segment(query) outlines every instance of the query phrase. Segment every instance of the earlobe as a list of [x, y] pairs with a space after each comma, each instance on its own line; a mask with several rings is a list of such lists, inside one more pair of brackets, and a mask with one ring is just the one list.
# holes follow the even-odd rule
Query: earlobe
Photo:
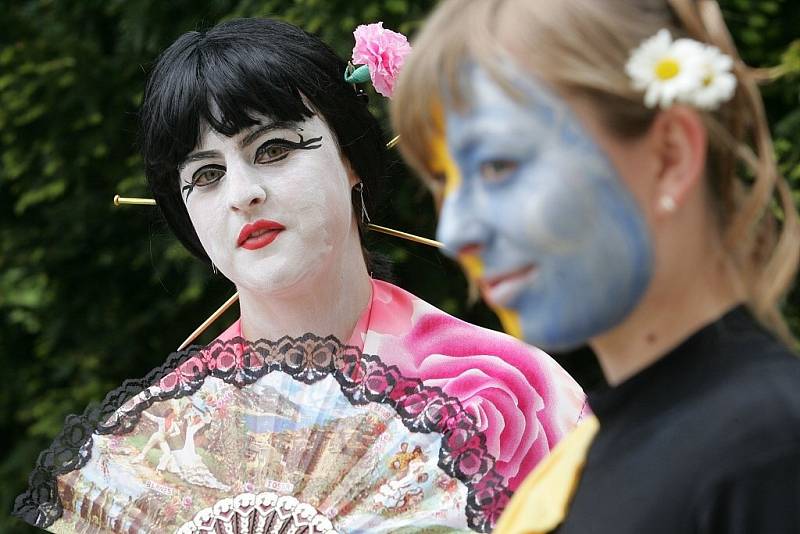
[[656, 213], [667, 216], [677, 211], [686, 204], [689, 198], [700, 190], [699, 186], [704, 179], [707, 143], [707, 130], [697, 110], [684, 106], [675, 106], [658, 114], [653, 127], [654, 142], [660, 163], [660, 167], [654, 200]]

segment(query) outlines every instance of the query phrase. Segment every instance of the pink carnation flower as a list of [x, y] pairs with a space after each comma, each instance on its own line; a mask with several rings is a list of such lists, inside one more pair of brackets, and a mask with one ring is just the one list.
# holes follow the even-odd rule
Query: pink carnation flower
[[399, 33], [383, 28], [383, 22], [378, 22], [371, 24], [358, 26], [354, 32], [355, 42], [352, 58], [355, 64], [367, 65], [373, 85], [377, 92], [387, 97], [392, 96], [396, 79], [411, 49], [406, 37]]

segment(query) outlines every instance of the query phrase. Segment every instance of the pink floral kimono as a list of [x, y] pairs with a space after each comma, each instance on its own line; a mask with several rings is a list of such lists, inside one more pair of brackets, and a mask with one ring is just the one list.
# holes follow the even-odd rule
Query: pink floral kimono
[[310, 334], [293, 339], [244, 341], [238, 320], [210, 345], [175, 354], [142, 381], [130, 381], [109, 395], [99, 412], [73, 418], [31, 475], [31, 489], [16, 500], [15, 514], [52, 532], [277, 532], [284, 527], [307, 533], [338, 532], [358, 533], [491, 531], [513, 492], [529, 472], [582, 417], [585, 405], [583, 391], [549, 356], [506, 335], [460, 321], [390, 283], [372, 281], [372, 298], [347, 343]]

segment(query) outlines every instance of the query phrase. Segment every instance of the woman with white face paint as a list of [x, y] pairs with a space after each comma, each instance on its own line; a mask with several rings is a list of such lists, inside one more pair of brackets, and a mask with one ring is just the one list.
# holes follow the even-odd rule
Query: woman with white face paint
[[[778, 174], [756, 81], [738, 56], [715, 0], [450, 0], [441, 3], [420, 33], [397, 87], [391, 110], [406, 158], [425, 176], [441, 203], [438, 237], [462, 265], [510, 332], [541, 347], [565, 349], [588, 343], [596, 352], [610, 387], [588, 396], [595, 416], [578, 427], [537, 469], [511, 503], [496, 532], [507, 533], [787, 533], [800, 531], [800, 364], [787, 346], [795, 343], [778, 309], [796, 274], [800, 244], [798, 217], [787, 182]], [[738, 176], [743, 164], [754, 181]]]
[[[364, 202], [374, 198], [384, 173], [384, 144], [379, 126], [362, 99], [343, 78], [346, 64], [317, 38], [287, 23], [254, 18], [227, 22], [205, 32], [190, 32], [177, 39], [159, 58], [146, 87], [141, 113], [141, 143], [148, 181], [162, 215], [189, 251], [233, 282], [239, 294], [241, 317], [197, 357], [185, 361], [158, 380], [158, 399], [179, 402], [188, 390], [209, 415], [202, 432], [219, 437], [217, 417], [233, 417], [223, 406], [247, 387], [253, 404], [280, 394], [287, 400], [277, 408], [261, 408], [232, 427], [251, 426], [265, 457], [242, 458], [241, 466], [255, 465], [246, 480], [226, 475], [211, 456], [223, 446], [191, 453], [209, 464], [204, 488], [222, 492], [219, 498], [248, 482], [260, 492], [258, 474], [290, 467], [300, 460], [312, 466], [321, 454], [299, 430], [277, 466], [270, 454], [286, 444], [268, 441], [269, 429], [289, 433], [307, 419], [323, 427], [318, 434], [334, 440], [350, 422], [327, 428], [322, 423], [343, 413], [356, 418], [367, 403], [375, 412], [364, 425], [346, 429], [356, 437], [328, 452], [342, 457], [320, 477], [344, 470], [334, 483], [387, 478], [347, 496], [325, 479], [304, 479], [302, 500], [332, 518], [344, 532], [353, 523], [363, 532], [389, 532], [402, 520], [419, 529], [492, 530], [511, 493], [538, 462], [581, 419], [586, 400], [580, 388], [548, 355], [504, 335], [462, 322], [389, 283], [371, 278], [375, 269], [362, 244]], [[50, 482], [49, 493], [35, 488], [18, 500], [17, 514], [41, 526], [77, 527], [85, 519], [74, 509], [60, 519], [56, 481], [40, 476]], [[407, 470], [391, 471], [389, 462], [400, 446], [399, 439], [419, 453], [414, 465], [419, 488], [400, 505], [377, 507], [369, 492], [408, 475]], [[92, 478], [97, 461], [94, 457], [76, 477]], [[272, 487], [292, 488], [289, 478], [264, 482]], [[147, 398], [128, 399], [125, 409], [132, 413]], [[360, 458], [364, 442], [384, 447]], [[112, 454], [101, 457], [106, 464], [127, 461]], [[183, 473], [183, 480], [197, 480], [196, 473]], [[374, 521], [365, 527], [356, 516]]]

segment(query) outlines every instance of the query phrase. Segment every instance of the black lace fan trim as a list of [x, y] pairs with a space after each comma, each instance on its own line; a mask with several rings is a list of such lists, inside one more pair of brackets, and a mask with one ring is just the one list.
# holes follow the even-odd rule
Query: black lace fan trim
[[330, 375], [338, 382], [343, 393], [354, 406], [376, 402], [392, 407], [410, 431], [424, 433], [439, 432], [442, 436], [438, 466], [447, 474], [463, 482], [468, 490], [466, 514], [468, 526], [477, 532], [491, 532], [511, 495], [504, 479], [494, 468], [495, 458], [487, 452], [484, 434], [479, 431], [475, 420], [463, 407], [458, 399], [444, 393], [440, 388], [426, 386], [418, 379], [404, 377], [397, 367], [384, 364], [378, 356], [364, 354], [357, 348], [344, 345], [335, 338], [307, 334], [298, 338], [284, 337], [277, 341], [261, 340], [251, 343], [239, 337], [226, 342], [216, 341], [206, 347], [193, 347], [170, 355], [165, 363], [140, 380], [127, 380], [118, 388], [110, 392], [100, 404], [88, 407], [82, 416], [71, 415], [66, 418], [64, 427], [51, 446], [39, 455], [36, 466], [29, 478], [29, 490], [16, 498], [13, 514], [29, 523], [41, 528], [51, 526], [63, 513], [57, 486], [57, 477], [83, 467], [90, 459], [93, 434], [123, 434], [131, 431], [137, 423], [141, 413], [156, 402], [190, 395], [199, 389], [207, 377], [212, 376], [239, 387], [245, 386], [272, 372], [282, 372], [301, 382], [312, 384]]

